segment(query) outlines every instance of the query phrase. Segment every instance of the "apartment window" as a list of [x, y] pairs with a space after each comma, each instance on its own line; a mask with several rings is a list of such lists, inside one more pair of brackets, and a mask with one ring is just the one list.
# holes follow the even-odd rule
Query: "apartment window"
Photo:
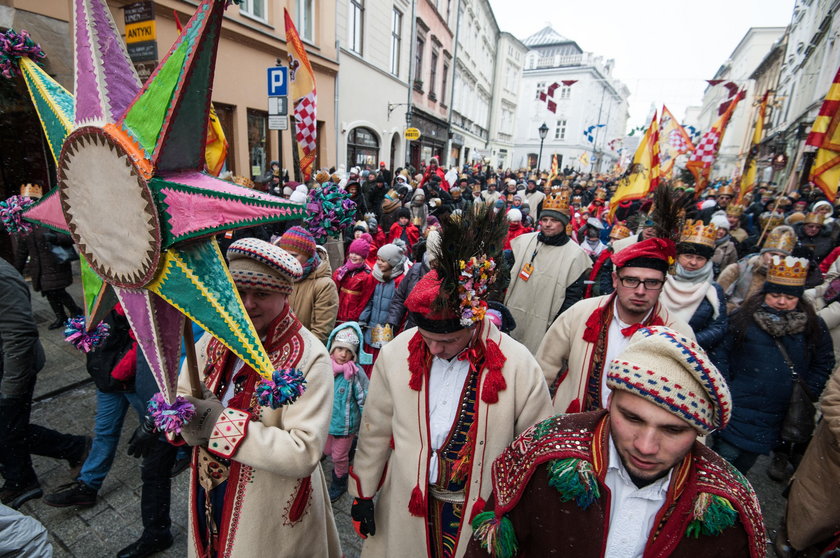
[[433, 50], [431, 55], [430, 66], [430, 79], [428, 89], [429, 93], [429, 97], [433, 99], [436, 97], [435, 90], [437, 71], [437, 65], [439, 56], [437, 51]]
[[350, 0], [350, 23], [349, 27], [350, 33], [349, 41], [350, 45], [350, 49], [359, 54], [362, 54], [364, 26], [364, 0]]
[[569, 86], [565, 86], [565, 85], [561, 87], [560, 92], [560, 99], [569, 99], [570, 97], [571, 87]]
[[441, 85], [441, 91], [440, 100], [441, 104], [445, 104], [446, 100], [447, 85], [449, 69], [449, 65], [445, 64], [443, 66]]
[[538, 82], [536, 86], [536, 98], [539, 98], [541, 94], [546, 92], [546, 82], [542, 81], [544, 82]]
[[567, 124], [566, 120], [557, 120], [556, 123], [554, 138], [556, 140], [564, 140], [566, 133], [566, 124]]
[[424, 39], [418, 36], [416, 39], [415, 60], [415, 73], [414, 77], [415, 85], [416, 89], [418, 82], [420, 90], [422, 90], [422, 65], [424, 45]]
[[314, 28], [315, 0], [298, 0], [297, 4], [298, 22], [297, 20], [298, 33], [302, 39], [310, 42], [314, 42]]
[[266, 20], [266, 0], [243, 0], [240, 6], [240, 13], [254, 17], [262, 20]]
[[394, 76], [399, 74], [399, 70], [401, 47], [402, 14], [398, 9], [394, 8], [392, 14], [391, 48], [391, 72]]

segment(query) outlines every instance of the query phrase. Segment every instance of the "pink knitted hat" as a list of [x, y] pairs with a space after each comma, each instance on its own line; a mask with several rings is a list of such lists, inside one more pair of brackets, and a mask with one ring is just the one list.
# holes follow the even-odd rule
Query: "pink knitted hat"
[[359, 238], [354, 240], [349, 246], [348, 253], [353, 254], [357, 254], [363, 258], [367, 258], [369, 254], [370, 250], [370, 243], [363, 238]]

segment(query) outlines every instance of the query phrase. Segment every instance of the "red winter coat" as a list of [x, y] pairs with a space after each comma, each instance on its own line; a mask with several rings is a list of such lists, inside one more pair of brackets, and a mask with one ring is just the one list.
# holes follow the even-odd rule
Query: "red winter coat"
[[508, 234], [505, 241], [504, 245], [504, 249], [507, 250], [511, 249], [511, 241], [520, 235], [533, 232], [533, 229], [529, 227], [525, 227], [519, 222], [511, 222], [509, 226]]
[[[435, 174], [440, 177], [441, 181], [440, 187], [448, 193], [450, 189], [450, 185], [445, 178], [445, 171], [440, 167], [436, 167]], [[431, 175], [431, 167], [428, 167], [424, 173], [418, 187], [422, 188], [427, 181]]]
[[[408, 239], [407, 246], [409, 253], [414, 244], [419, 240], [420, 234], [419, 229], [413, 224], [409, 223], [405, 228], [406, 234]], [[391, 227], [388, 237], [388, 243], [392, 243], [396, 239], [401, 238], [402, 234], [402, 228], [398, 223], [394, 223]]]
[[364, 309], [375, 287], [374, 283], [370, 281], [371, 268], [367, 266], [346, 273], [342, 280], [337, 279], [338, 270], [332, 275], [338, 290], [339, 302], [336, 323], [342, 323], [348, 321], [357, 321], [361, 313]]

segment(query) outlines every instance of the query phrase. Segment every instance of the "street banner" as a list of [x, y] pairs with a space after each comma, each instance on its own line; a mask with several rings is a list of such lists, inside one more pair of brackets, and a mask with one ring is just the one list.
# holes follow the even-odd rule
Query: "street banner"
[[300, 169], [305, 181], [310, 179], [317, 146], [316, 140], [317, 134], [317, 102], [315, 76], [296, 28], [287, 10], [284, 8], [286, 39], [289, 62], [289, 71], [290, 93], [294, 109], [295, 129], [294, 139], [297, 145]]
[[840, 73], [839, 69], [827, 94], [805, 144], [818, 148], [811, 168], [809, 179], [821, 189], [830, 202], [834, 202], [840, 180], [840, 125]]
[[670, 179], [672, 175], [673, 170], [677, 157], [694, 150], [694, 145], [687, 133], [668, 109], [663, 104], [662, 113], [659, 121], [660, 151], [660, 176], [665, 179]]
[[651, 121], [638, 147], [626, 176], [620, 179], [617, 189], [610, 202], [609, 222], [613, 221], [615, 212], [621, 202], [630, 200], [641, 199], [658, 186], [660, 177], [659, 148], [659, 131], [657, 115], [655, 112]]

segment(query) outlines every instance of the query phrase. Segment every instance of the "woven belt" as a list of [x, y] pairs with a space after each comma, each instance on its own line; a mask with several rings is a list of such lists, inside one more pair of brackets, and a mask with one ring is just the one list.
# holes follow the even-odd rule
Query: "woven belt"
[[351, 295], [359, 295], [363, 293], [360, 291], [356, 291], [347, 289], [342, 287], [341, 289], [340, 289], [342, 293], [345, 293]]
[[444, 502], [458, 504], [463, 504], [465, 500], [465, 491], [460, 491], [454, 492], [438, 488], [434, 486], [430, 485], [429, 490], [430, 495], [437, 500]]

